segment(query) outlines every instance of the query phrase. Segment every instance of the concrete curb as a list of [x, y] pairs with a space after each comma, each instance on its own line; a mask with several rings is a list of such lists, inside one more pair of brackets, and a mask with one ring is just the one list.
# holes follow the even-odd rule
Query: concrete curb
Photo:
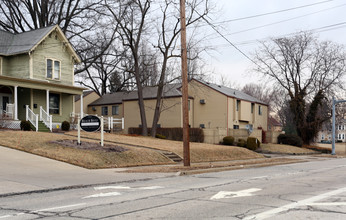
[[220, 167], [204, 169], [195, 170], [187, 171], [182, 171], [180, 172], [180, 176], [189, 175], [200, 174], [214, 172], [218, 172], [235, 170], [242, 169], [253, 168], [257, 168], [271, 166], [282, 165], [286, 164], [299, 163], [308, 162], [308, 160], [298, 159], [294, 161], [277, 162], [263, 163], [247, 165], [239, 165], [227, 167]]

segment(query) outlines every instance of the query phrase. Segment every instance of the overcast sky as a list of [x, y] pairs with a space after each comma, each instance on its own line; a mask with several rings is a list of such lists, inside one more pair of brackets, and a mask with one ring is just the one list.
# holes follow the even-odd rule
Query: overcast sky
[[[217, 29], [241, 50], [251, 57], [251, 53], [254, 52], [259, 45], [256, 41], [265, 39], [271, 37], [278, 37], [287, 36], [291, 33], [308, 30], [316, 30], [315, 32], [320, 40], [330, 40], [342, 44], [346, 46], [346, 1], [344, 0], [277, 0], [213, 0], [219, 11], [217, 16], [211, 17], [211, 22], [218, 25], [222, 24], [222, 28]], [[251, 73], [252, 63], [225, 40], [220, 37], [212, 28], [208, 28], [209, 37], [207, 34], [208, 46], [212, 45], [215, 50], [206, 59], [215, 74], [215, 80], [221, 75], [226, 76], [228, 80], [237, 85], [242, 86], [249, 82], [253, 82], [257, 83], [262, 81], [260, 77], [255, 74]], [[256, 16], [257, 15], [270, 13], [272, 12], [279, 12], [263, 16]], [[253, 18], [239, 19], [254, 16]]]

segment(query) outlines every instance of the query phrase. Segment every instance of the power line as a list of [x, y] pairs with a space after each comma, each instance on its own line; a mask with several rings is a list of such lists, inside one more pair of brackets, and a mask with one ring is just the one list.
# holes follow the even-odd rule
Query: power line
[[[235, 45], [227, 38], [218, 30], [217, 29], [213, 24], [208, 21], [205, 17], [201, 16], [203, 20], [205, 20], [210, 27], [212, 27], [215, 32], [216, 32], [224, 39], [233, 47], [245, 57], [261, 69], [264, 69], [252, 59], [246, 54]], [[198, 11], [197, 13], [199, 14]]]
[[[279, 21], [263, 25], [246, 29], [239, 31], [224, 35], [226, 36], [233, 35], [250, 31], [274, 25], [285, 22], [293, 20], [304, 17], [315, 14], [319, 13], [333, 9], [340, 7], [345, 6], [346, 4], [342, 4], [337, 6], [325, 9], [310, 13], [295, 17]], [[219, 37], [214, 37], [216, 38], [211, 38], [210, 40], [218, 38]], [[211, 36], [213, 35], [210, 35], [212, 34], [208, 35], [205, 37]]]
[[323, 1], [315, 3], [304, 5], [296, 7], [280, 10], [266, 13], [260, 14], [244, 17], [233, 19], [223, 21], [219, 22], [214, 23], [216, 24], [219, 24], [231, 22], [243, 20], [255, 18], [265, 16], [289, 11], [303, 8], [313, 6], [320, 4], [322, 4], [334, 1], [335, 0], [325, 0], [327, 1]]

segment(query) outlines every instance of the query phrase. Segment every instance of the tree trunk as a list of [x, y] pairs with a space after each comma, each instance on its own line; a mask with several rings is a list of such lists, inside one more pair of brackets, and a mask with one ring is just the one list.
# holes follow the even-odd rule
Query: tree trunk
[[151, 131], [151, 136], [154, 137], [156, 136], [157, 130], [157, 125], [160, 117], [161, 109], [161, 102], [163, 94], [163, 91], [165, 83], [164, 84], [166, 69], [167, 63], [167, 59], [164, 59], [159, 82], [157, 93], [156, 103], [154, 115]]

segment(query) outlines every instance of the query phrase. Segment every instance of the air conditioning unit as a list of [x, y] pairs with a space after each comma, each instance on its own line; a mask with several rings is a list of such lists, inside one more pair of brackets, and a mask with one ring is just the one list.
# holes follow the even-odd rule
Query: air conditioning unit
[[201, 99], [200, 102], [200, 104], [205, 104], [206, 103], [205, 99]]

